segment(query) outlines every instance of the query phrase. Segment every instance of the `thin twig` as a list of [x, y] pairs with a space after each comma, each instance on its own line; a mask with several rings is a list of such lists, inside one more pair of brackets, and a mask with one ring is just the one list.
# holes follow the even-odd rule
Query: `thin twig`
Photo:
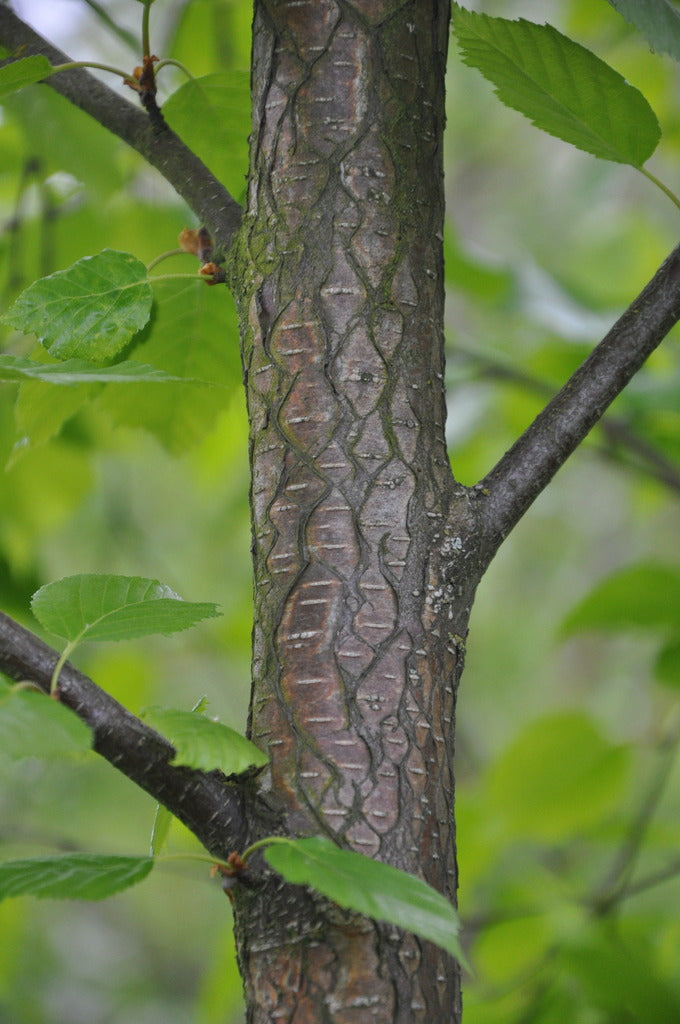
[[617, 897], [618, 903], [680, 876], [680, 858], [676, 858], [665, 867], [642, 877], [636, 881], [628, 884], [625, 889]]
[[[218, 772], [207, 772], [170, 764], [175, 752], [171, 744], [98, 687], [95, 683], [66, 662], [59, 675], [58, 693], [61, 703], [71, 708], [93, 731], [95, 750], [115, 767], [166, 807], [190, 829], [210, 852], [224, 858], [234, 849], [241, 849], [246, 845], [248, 830], [247, 814], [254, 816], [257, 805], [256, 795], [247, 787], [230, 783]], [[58, 653], [10, 617], [0, 611], [0, 670], [14, 680], [31, 680], [47, 695]]]
[[[620, 462], [656, 480], [670, 489], [680, 493], [680, 467], [667, 458], [645, 439], [640, 436], [625, 418], [606, 413], [597, 426], [604, 436], [605, 443], [597, 446], [598, 453], [603, 457]], [[541, 379], [487, 353], [478, 353], [457, 343], [454, 355], [461, 355], [477, 366], [486, 379], [493, 379], [514, 384], [523, 389], [548, 398], [554, 395], [556, 389]], [[622, 459], [619, 454], [622, 448], [632, 458]]]
[[[652, 821], [671, 776], [680, 744], [680, 722], [665, 735], [659, 749], [660, 759], [650, 783], [642, 797], [623, 843], [617, 852], [604, 879], [586, 902], [600, 915], [608, 913], [633, 891], [640, 891], [638, 883], [630, 882], [634, 869]], [[649, 880], [642, 887], [649, 887]]]
[[133, 34], [123, 27], [119, 26], [98, 0], [85, 0], [85, 2], [92, 10], [99, 19], [103, 21], [110, 30], [127, 46], [131, 49], [134, 54], [138, 54], [139, 50], [139, 44], [137, 39]]
[[[83, 69], [74, 69], [53, 76], [46, 80], [47, 85], [62, 95], [132, 147], [160, 172], [192, 209], [201, 223], [205, 224], [216, 242], [224, 251], [228, 249], [241, 221], [241, 207], [191, 150], [168, 128], [152, 124], [146, 114]], [[69, 62], [71, 58], [45, 40], [4, 4], [0, 3], [0, 43], [14, 53], [21, 53], [22, 57], [38, 54], [45, 55], [53, 66]]]

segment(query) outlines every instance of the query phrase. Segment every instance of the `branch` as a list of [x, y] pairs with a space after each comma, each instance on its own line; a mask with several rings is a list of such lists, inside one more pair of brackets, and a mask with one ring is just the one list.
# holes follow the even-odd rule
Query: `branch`
[[658, 748], [661, 757], [650, 784], [641, 799], [621, 848], [616, 853], [607, 874], [590, 899], [590, 904], [598, 914], [607, 914], [631, 893], [641, 891], [671, 877], [677, 869], [677, 860], [668, 867], [634, 883], [630, 881], [653, 819], [671, 778], [680, 745], [680, 717], [676, 716], [676, 724], [663, 738]]
[[[604, 437], [604, 443], [597, 446], [597, 452], [604, 458], [621, 462], [628, 467], [647, 475], [670, 489], [680, 493], [680, 466], [664, 456], [655, 446], [640, 436], [625, 418], [608, 413], [602, 417], [598, 426]], [[513, 366], [499, 358], [486, 354], [479, 354], [456, 343], [455, 357], [461, 356], [479, 367], [484, 379], [506, 382], [547, 398], [554, 394], [554, 388], [541, 379]], [[629, 458], [620, 458], [623, 451]]]
[[667, 259], [638, 297], [560, 391], [479, 485], [487, 497], [484, 511], [489, 561], [507, 535], [658, 345], [680, 317], [680, 245]]
[[[166, 807], [188, 827], [211, 853], [224, 858], [233, 850], [243, 850], [248, 843], [248, 825], [245, 815], [253, 807], [255, 795], [243, 784], [229, 783], [219, 771], [207, 772], [169, 764], [175, 753], [171, 744], [129, 712], [87, 677], [66, 662], [60, 674], [58, 689], [61, 702], [72, 709], [94, 732], [94, 749], [115, 767]], [[0, 611], [0, 670], [12, 679], [31, 681], [49, 694], [51, 676], [59, 653]]]
[[[52, 75], [45, 83], [51, 87], [133, 148], [160, 172], [192, 209], [220, 249], [227, 250], [240, 223], [242, 211], [240, 206], [191, 150], [166, 126], [153, 125], [147, 115], [83, 69], [76, 69]], [[0, 43], [22, 57], [40, 54], [48, 58], [52, 66], [70, 62], [71, 58], [45, 40], [4, 4], [0, 2]]]

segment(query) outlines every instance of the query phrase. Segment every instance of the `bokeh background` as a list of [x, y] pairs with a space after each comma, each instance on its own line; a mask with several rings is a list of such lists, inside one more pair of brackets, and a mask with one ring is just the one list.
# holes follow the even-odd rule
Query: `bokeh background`
[[[674, 757], [679, 735], [680, 651], [680, 359], [675, 331], [613, 408], [610, 428], [596, 430], [508, 539], [478, 590], [458, 711], [458, 804], [461, 914], [475, 975], [466, 981], [466, 1024], [625, 1024], [680, 1021], [680, 780]], [[209, 390], [177, 385], [171, 401], [161, 385], [94, 386], [0, 385], [0, 607], [32, 628], [29, 597], [42, 583], [76, 572], [115, 572], [159, 578], [190, 600], [219, 602], [225, 615], [173, 639], [84, 647], [75, 658], [80, 667], [134, 712], [154, 702], [188, 709], [206, 695], [211, 713], [242, 730], [248, 699], [251, 616], [246, 425], [233, 306], [225, 292], [185, 283], [157, 285], [154, 329], [133, 358], [220, 384]], [[598, 161], [544, 135], [502, 105], [478, 72], [462, 66], [451, 38], [446, 141], [449, 437], [453, 472], [467, 484], [483, 476], [645, 284], [679, 238], [680, 214], [668, 199], [632, 169]], [[99, 905], [16, 899], [0, 904], [0, 1024], [235, 1024], [244, 1020], [227, 899], [199, 865], [171, 863], [138, 887]], [[175, 246], [178, 232], [195, 220], [159, 177], [132, 152], [44, 87], [33, 86], [7, 99], [0, 115], [0, 302], [3, 308], [31, 281], [106, 247], [128, 251], [147, 262]], [[94, 755], [83, 760], [8, 759], [0, 749], [0, 858], [39, 855], [62, 849], [141, 854], [148, 846], [155, 804]], [[247, 0], [157, 0], [151, 12], [152, 50], [183, 62], [195, 76], [208, 75], [202, 117], [215, 116], [211, 132], [195, 134], [191, 107], [169, 98], [185, 79], [168, 67], [161, 80], [167, 114], [237, 197], [242, 197], [247, 161], [250, 6]], [[659, 116], [664, 138], [649, 167], [672, 188], [680, 189], [679, 65], [651, 51], [605, 0], [497, 0], [468, 6], [496, 15], [548, 21], [604, 58], [643, 92]], [[18, 13], [75, 59], [107, 61], [129, 71], [139, 62], [141, 6], [136, 0], [14, 0]], [[38, 358], [35, 341], [2, 328], [2, 350]], [[172, 852], [196, 852], [197, 842], [176, 823], [169, 839]], [[623, 863], [624, 894], [606, 907], [606, 882]], [[194, 270], [191, 257], [177, 257], [177, 270]]]

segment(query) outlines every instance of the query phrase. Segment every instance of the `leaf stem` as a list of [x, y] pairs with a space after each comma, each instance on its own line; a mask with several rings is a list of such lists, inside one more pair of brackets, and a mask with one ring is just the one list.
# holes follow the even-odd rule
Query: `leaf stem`
[[79, 642], [82, 635], [81, 633], [75, 640], [68, 642], [59, 657], [55, 665], [50, 681], [50, 695], [53, 696], [56, 692], [58, 684], [59, 675], [64, 665]]
[[180, 280], [184, 279], [188, 280], [197, 281], [205, 280], [206, 279], [197, 273], [178, 273], [176, 274], [169, 274], [155, 275], [148, 278], [150, 283], [167, 280]]
[[158, 855], [154, 858], [157, 863], [170, 861], [185, 860], [196, 861], [213, 865], [217, 864], [229, 868], [230, 866], [227, 861], [221, 859], [207, 854], [174, 853], [176, 854], [162, 854]]
[[164, 58], [157, 63], [155, 68], [156, 74], [165, 66], [174, 66], [181, 70], [190, 80], [195, 81], [195, 77], [186, 66], [176, 59], [168, 58]]
[[52, 74], [64, 71], [69, 71], [74, 69], [83, 68], [97, 69], [109, 72], [123, 78], [123, 80], [136, 85], [135, 79], [131, 74], [111, 65], [89, 61], [71, 61], [57, 65], [53, 65], [51, 69]]
[[181, 255], [186, 253], [186, 250], [179, 248], [172, 249], [158, 255], [146, 266], [147, 274], [155, 267], [165, 259], [175, 255]]
[[640, 172], [642, 174], [662, 191], [674, 204], [680, 210], [680, 198], [658, 178], [644, 167], [637, 168]]
[[142, 22], [142, 53], [143, 57], [147, 57], [151, 55], [150, 47], [149, 26], [149, 22], [150, 8], [152, 0], [144, 0], [144, 4]]
[[44, 692], [38, 684], [30, 680], [21, 680], [13, 685], [11, 688], [11, 692], [19, 691], [19, 692], [28, 690], [44, 694]]
[[267, 836], [257, 841], [247, 848], [241, 856], [241, 860], [246, 863], [249, 857], [258, 849], [271, 844], [285, 844], [289, 843], [289, 839], [281, 836]]

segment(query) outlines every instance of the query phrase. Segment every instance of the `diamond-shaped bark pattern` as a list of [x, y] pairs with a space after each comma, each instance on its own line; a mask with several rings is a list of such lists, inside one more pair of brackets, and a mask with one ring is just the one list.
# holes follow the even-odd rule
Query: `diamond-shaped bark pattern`
[[323, 309], [328, 322], [333, 324], [332, 333], [343, 338], [345, 333], [366, 301], [366, 289], [359, 275], [345, 252], [336, 248], [332, 253], [332, 263], [331, 268], [320, 288]]
[[397, 349], [404, 342], [405, 320], [401, 313], [396, 310], [377, 309], [373, 312], [372, 321], [373, 336], [378, 350], [385, 360], [389, 362]]
[[407, 317], [418, 304], [418, 291], [410, 267], [410, 259], [406, 254], [399, 262], [393, 275], [391, 294], [396, 305]]
[[334, 361], [332, 371], [334, 383], [351, 401], [355, 415], [362, 419], [374, 410], [380, 400], [382, 391], [387, 378], [387, 371], [384, 361], [376, 350], [368, 333], [367, 326], [362, 323], [349, 332]]
[[341, 180], [350, 193], [361, 202], [364, 215], [371, 216], [376, 202], [387, 208], [394, 194], [395, 180], [395, 167], [387, 147], [381, 139], [378, 127], [374, 125], [343, 160], [340, 169]]
[[[458, 647], [448, 636], [457, 615], [456, 549], [441, 534], [453, 493], [443, 435], [443, 380], [438, 349], [441, 314], [441, 246], [440, 152], [434, 144], [433, 125], [443, 118], [443, 94], [433, 87], [435, 65], [443, 67], [446, 33], [440, 25], [440, 5], [386, 0], [298, 0], [267, 5], [256, 25], [256, 80], [263, 88], [254, 101], [264, 117], [253, 152], [257, 189], [251, 192], [245, 223], [253, 276], [246, 317], [252, 334], [245, 351], [251, 431], [257, 618], [254, 658], [253, 737], [271, 756], [272, 797], [293, 832], [329, 831], [361, 853], [391, 857], [454, 892], [451, 749]], [[358, 942], [339, 927], [331, 960], [324, 959], [328, 946], [310, 947], [303, 970], [334, 971], [334, 1009], [322, 1009], [332, 1024], [395, 1023], [395, 987], [381, 985], [369, 1007], [369, 987], [354, 989], [380, 944], [368, 943], [361, 962], [353, 960]], [[407, 935], [398, 946], [405, 978], [413, 977], [409, 1003], [400, 1008], [399, 1024], [448, 1020], [451, 984], [436, 996], [419, 988], [424, 947]], [[281, 995], [268, 992], [269, 1019], [306, 1022], [303, 994], [292, 1010]]]
[[394, 394], [391, 405], [391, 423], [394, 434], [399, 446], [399, 453], [407, 464], [412, 464], [416, 454], [420, 430], [419, 427], [420, 419], [414, 412], [413, 408], [403, 392], [399, 391]]
[[[401, 633], [374, 661], [369, 670], [364, 674], [356, 692], [356, 700], [360, 707], [362, 716], [372, 729], [378, 729], [384, 720], [391, 719], [394, 713], [394, 691], [404, 680], [406, 672], [406, 657], [411, 647], [406, 633]], [[389, 586], [385, 581], [384, 586]]]
[[309, 518], [306, 531], [308, 553], [314, 562], [321, 562], [342, 577], [348, 578], [354, 574], [359, 563], [360, 555], [359, 539], [356, 534], [353, 511], [339, 490], [335, 490], [316, 507]]
[[271, 331], [268, 348], [272, 356], [285, 372], [294, 373], [298, 367], [310, 367], [324, 361], [325, 349], [323, 334], [319, 319], [310, 300], [297, 296], [279, 315]]
[[[319, 152], [328, 156], [339, 146], [345, 145], [349, 140], [357, 122], [363, 120], [367, 111], [367, 93], [365, 76], [366, 60], [366, 37], [362, 32], [346, 29], [335, 33], [323, 55], [316, 59], [314, 71], [302, 85], [297, 95], [296, 121], [312, 134]], [[312, 16], [306, 15], [314, 22], [316, 12]]]
[[381, 408], [365, 418], [356, 437], [352, 443], [352, 454], [363, 471], [369, 474], [373, 474], [388, 461], [392, 454], [390, 442], [386, 436], [383, 424], [383, 412]]
[[322, 369], [313, 365], [299, 371], [280, 409], [279, 420], [282, 430], [295, 445], [314, 454], [324, 449], [330, 441], [337, 426], [337, 402], [328, 394]]

